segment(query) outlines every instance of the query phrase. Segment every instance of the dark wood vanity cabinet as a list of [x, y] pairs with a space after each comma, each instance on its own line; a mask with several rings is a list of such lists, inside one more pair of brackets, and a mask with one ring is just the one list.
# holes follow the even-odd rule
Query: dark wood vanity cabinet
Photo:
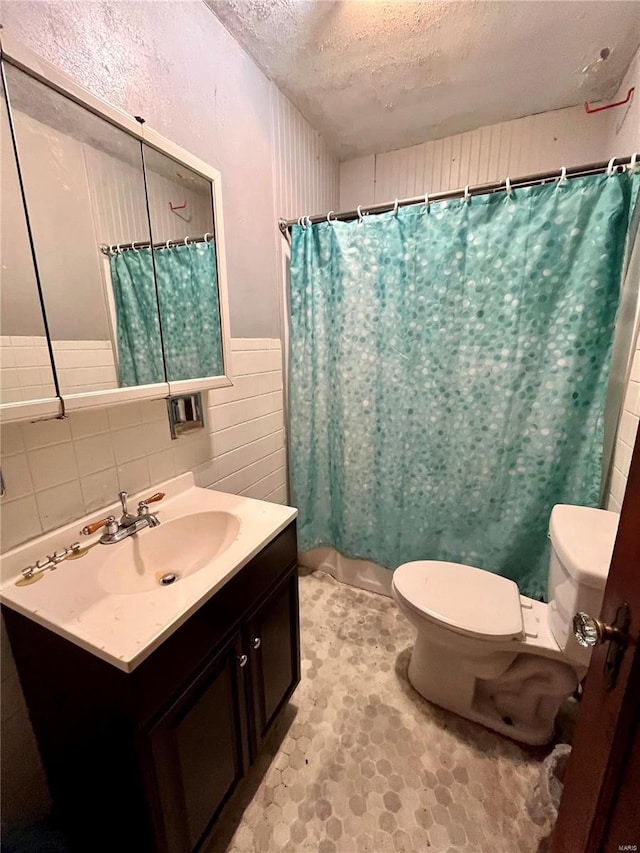
[[201, 848], [222, 807], [257, 755], [265, 735], [292, 694], [300, 678], [298, 590], [295, 523], [291, 524], [129, 674], [124, 672], [12, 610], [3, 608], [15, 658], [54, 800], [56, 814], [74, 850], [185, 853]]

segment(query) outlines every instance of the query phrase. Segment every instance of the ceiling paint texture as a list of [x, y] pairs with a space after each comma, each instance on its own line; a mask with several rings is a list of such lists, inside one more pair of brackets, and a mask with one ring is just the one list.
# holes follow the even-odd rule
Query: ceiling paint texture
[[[204, 0], [219, 19], [343, 159], [407, 146], [523, 116], [612, 97], [640, 42], [640, 2], [558, 0], [465, 0], [264, 0]], [[606, 59], [598, 59], [606, 47], [610, 52]]]

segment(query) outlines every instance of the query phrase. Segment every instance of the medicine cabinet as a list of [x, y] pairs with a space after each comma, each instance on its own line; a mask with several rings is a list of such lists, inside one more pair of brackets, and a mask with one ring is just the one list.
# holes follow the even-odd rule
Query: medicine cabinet
[[130, 117], [83, 89], [2, 33], [2, 281], [0, 416], [3, 421], [52, 416], [75, 410], [198, 391], [231, 384], [229, 327], [220, 172], [148, 128], [143, 119]]

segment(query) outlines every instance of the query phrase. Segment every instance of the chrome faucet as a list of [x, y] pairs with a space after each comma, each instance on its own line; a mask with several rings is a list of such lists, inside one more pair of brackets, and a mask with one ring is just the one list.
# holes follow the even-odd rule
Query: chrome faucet
[[120, 491], [119, 496], [123, 512], [118, 523], [114, 514], [84, 527], [80, 532], [84, 535], [91, 535], [104, 527], [104, 532], [98, 541], [102, 544], [114, 544], [135, 534], [146, 527], [157, 527], [161, 523], [155, 514], [151, 513], [149, 509], [149, 504], [163, 499], [165, 494], [161, 492], [156, 493], [138, 503], [137, 515], [131, 514], [128, 510], [127, 502], [128, 494]]

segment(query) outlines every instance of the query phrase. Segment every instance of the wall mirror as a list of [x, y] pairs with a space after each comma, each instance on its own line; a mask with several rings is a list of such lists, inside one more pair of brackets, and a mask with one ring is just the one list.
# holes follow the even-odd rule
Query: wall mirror
[[146, 172], [157, 291], [167, 376], [169, 383], [223, 374], [222, 337], [218, 282], [213, 183], [178, 161], [145, 143], [143, 147]]
[[169, 141], [79, 87], [15, 43], [2, 34], [3, 66], [16, 149], [58, 385], [67, 410], [161, 396], [230, 384], [230, 355], [220, 176], [218, 172]]
[[5, 420], [19, 419], [21, 411], [30, 417], [59, 414], [59, 404], [33, 258], [13, 145], [6, 101], [3, 89], [0, 101], [0, 250], [1, 254], [0, 321], [0, 404]]

